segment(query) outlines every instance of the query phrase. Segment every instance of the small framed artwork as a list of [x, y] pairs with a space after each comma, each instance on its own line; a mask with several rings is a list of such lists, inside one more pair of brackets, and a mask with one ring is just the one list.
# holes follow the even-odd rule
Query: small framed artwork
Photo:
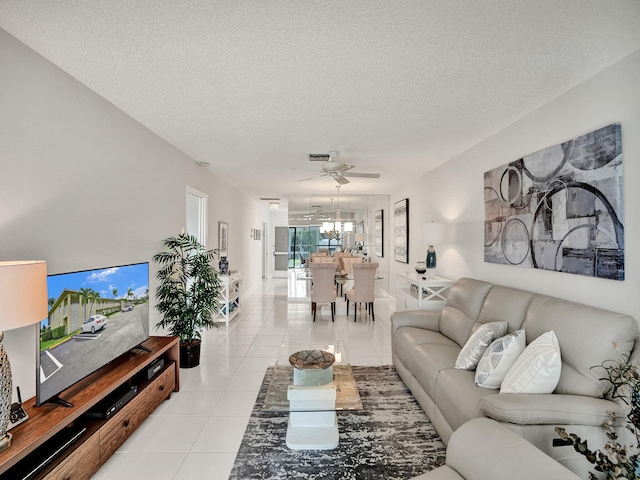
[[384, 232], [383, 219], [384, 215], [383, 213], [383, 209], [382, 209], [375, 212], [374, 215], [375, 254], [378, 257], [383, 257], [383, 236]]
[[409, 198], [398, 201], [394, 205], [394, 259], [399, 262], [404, 263], [409, 263], [408, 251], [409, 243]]
[[218, 224], [218, 248], [220, 257], [227, 257], [228, 251], [227, 252], [228, 244], [228, 223], [219, 221]]

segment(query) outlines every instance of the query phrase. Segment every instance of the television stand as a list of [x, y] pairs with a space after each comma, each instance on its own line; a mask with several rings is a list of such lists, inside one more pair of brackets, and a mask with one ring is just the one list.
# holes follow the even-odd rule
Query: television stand
[[43, 402], [43, 404], [49, 403], [64, 406], [62, 407], [73, 408], [74, 406], [73, 404], [59, 397], [59, 395], [57, 395]]
[[[87, 479], [92, 477], [109, 458], [158, 406], [174, 392], [179, 391], [179, 337], [155, 337], [151, 336], [144, 344], [145, 351], [129, 351], [60, 394], [74, 406], [65, 408], [56, 403], [46, 403], [36, 407], [34, 397], [24, 402], [24, 407], [29, 419], [11, 429], [13, 440], [11, 447], [0, 453], [0, 478], [22, 479], [37, 465], [44, 465], [43, 469], [34, 475], [32, 480], [77, 479]], [[136, 386], [139, 392], [124, 406], [108, 418], [97, 418], [85, 414], [124, 385]], [[150, 380], [147, 376], [147, 368], [160, 357], [164, 360], [164, 367]], [[60, 432], [70, 432], [68, 427], [84, 431], [70, 442], [60, 441]]]
[[151, 354], [152, 350], [145, 346], [141, 344], [136, 345], [138, 346], [133, 347], [133, 349], [140, 349]]

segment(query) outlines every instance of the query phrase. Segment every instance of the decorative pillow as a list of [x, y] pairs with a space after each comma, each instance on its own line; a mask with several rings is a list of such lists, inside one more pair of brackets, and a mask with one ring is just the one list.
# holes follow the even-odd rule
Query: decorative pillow
[[510, 369], [524, 350], [526, 346], [526, 335], [524, 330], [518, 330], [510, 334], [496, 340], [487, 348], [477, 366], [475, 377], [475, 382], [477, 386], [494, 389], [500, 388], [502, 382]]
[[552, 330], [541, 335], [526, 348], [510, 369], [502, 383], [500, 393], [552, 393], [559, 382], [561, 371], [561, 357], [559, 344], [555, 334]]
[[474, 370], [487, 347], [496, 339], [503, 336], [506, 332], [508, 326], [507, 322], [492, 322], [481, 325], [471, 336], [467, 341], [458, 356], [454, 368], [466, 370]]

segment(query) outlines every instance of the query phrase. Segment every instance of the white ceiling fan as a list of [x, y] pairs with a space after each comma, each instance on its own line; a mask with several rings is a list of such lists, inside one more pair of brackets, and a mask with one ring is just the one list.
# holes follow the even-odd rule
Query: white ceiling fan
[[327, 176], [333, 178], [340, 186], [351, 182], [345, 177], [374, 178], [380, 178], [380, 173], [365, 173], [349, 172], [356, 166], [337, 161], [338, 153], [337, 151], [332, 151], [328, 154], [309, 154], [309, 161], [320, 161], [324, 162], [322, 166], [322, 174], [299, 180], [297, 181], [304, 181]]

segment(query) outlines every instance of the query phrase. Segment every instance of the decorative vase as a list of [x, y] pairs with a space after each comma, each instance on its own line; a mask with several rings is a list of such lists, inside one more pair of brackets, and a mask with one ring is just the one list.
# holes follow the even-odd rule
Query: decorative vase
[[424, 274], [426, 271], [426, 263], [422, 261], [416, 262], [415, 269], [418, 274]]
[[201, 342], [200, 340], [192, 340], [191, 342], [181, 343], [180, 348], [180, 368], [192, 368], [198, 366], [200, 362]]
[[221, 274], [227, 274], [229, 265], [226, 257], [221, 257], [220, 261], [219, 262], [219, 270]]
[[427, 278], [434, 278], [436, 273], [436, 253], [433, 245], [429, 245], [426, 257], [426, 268]]

